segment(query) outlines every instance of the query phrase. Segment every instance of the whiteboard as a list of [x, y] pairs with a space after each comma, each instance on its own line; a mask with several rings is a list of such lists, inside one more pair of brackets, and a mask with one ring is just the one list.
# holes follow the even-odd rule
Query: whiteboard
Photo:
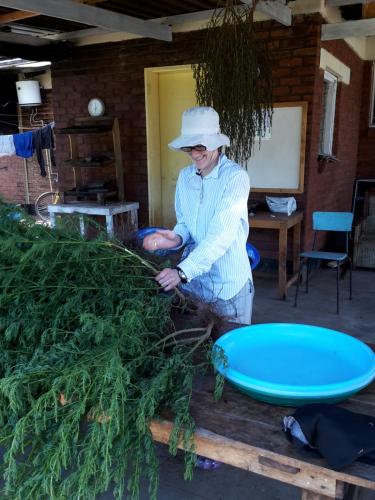
[[284, 103], [274, 104], [274, 111], [271, 131], [260, 141], [260, 150], [258, 139], [255, 143], [252, 157], [246, 162], [246, 169], [250, 175], [251, 191], [302, 193], [303, 191], [306, 137], [307, 107], [307, 102], [290, 103]]

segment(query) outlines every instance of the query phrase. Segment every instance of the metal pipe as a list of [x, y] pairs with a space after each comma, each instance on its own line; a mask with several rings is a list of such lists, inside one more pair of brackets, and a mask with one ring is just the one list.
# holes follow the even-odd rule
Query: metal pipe
[[[24, 180], [24, 184], [25, 204], [28, 205], [30, 204], [29, 180], [27, 165], [27, 161], [24, 157], [23, 160]], [[17, 108], [18, 122], [18, 127], [21, 132], [23, 130], [22, 115], [21, 108], [18, 104]]]

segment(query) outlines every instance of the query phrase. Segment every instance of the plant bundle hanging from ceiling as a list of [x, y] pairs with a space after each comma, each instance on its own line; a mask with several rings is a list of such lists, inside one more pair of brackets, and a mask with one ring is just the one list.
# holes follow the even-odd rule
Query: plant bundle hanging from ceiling
[[273, 110], [272, 85], [272, 70], [269, 52], [266, 43], [256, 37], [253, 22], [254, 11], [258, 0], [254, 0], [251, 6], [237, 6], [235, 0], [226, 0], [224, 9], [217, 8], [207, 26], [207, 30], [203, 43], [200, 61], [193, 65], [193, 74], [196, 81], [196, 96], [198, 104], [204, 106], [213, 106], [219, 114], [222, 131], [230, 137], [231, 143], [230, 151], [231, 157], [241, 164], [251, 156], [256, 137], [261, 138], [271, 126]]

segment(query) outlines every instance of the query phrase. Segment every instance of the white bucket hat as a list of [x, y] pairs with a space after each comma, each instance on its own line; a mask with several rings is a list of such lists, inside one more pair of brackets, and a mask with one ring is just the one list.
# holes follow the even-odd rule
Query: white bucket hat
[[220, 133], [219, 114], [211, 107], [194, 107], [183, 112], [182, 121], [181, 135], [168, 144], [170, 148], [176, 151], [180, 150], [180, 148], [199, 145], [204, 145], [208, 151], [212, 151], [224, 145], [229, 147], [230, 141], [226, 135]]

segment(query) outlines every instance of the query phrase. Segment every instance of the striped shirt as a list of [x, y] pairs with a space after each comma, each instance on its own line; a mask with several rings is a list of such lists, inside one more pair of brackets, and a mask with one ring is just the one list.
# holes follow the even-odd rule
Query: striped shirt
[[228, 300], [235, 296], [251, 277], [251, 270], [246, 248], [249, 229], [247, 203], [250, 187], [248, 173], [237, 164], [221, 153], [218, 163], [210, 173], [203, 177], [196, 175], [197, 170], [194, 164], [185, 168], [180, 172], [176, 188], [175, 206], [177, 221], [174, 231], [182, 237], [182, 244], [186, 246], [179, 266], [188, 278], [188, 290], [208, 302], [214, 302], [217, 298]]

